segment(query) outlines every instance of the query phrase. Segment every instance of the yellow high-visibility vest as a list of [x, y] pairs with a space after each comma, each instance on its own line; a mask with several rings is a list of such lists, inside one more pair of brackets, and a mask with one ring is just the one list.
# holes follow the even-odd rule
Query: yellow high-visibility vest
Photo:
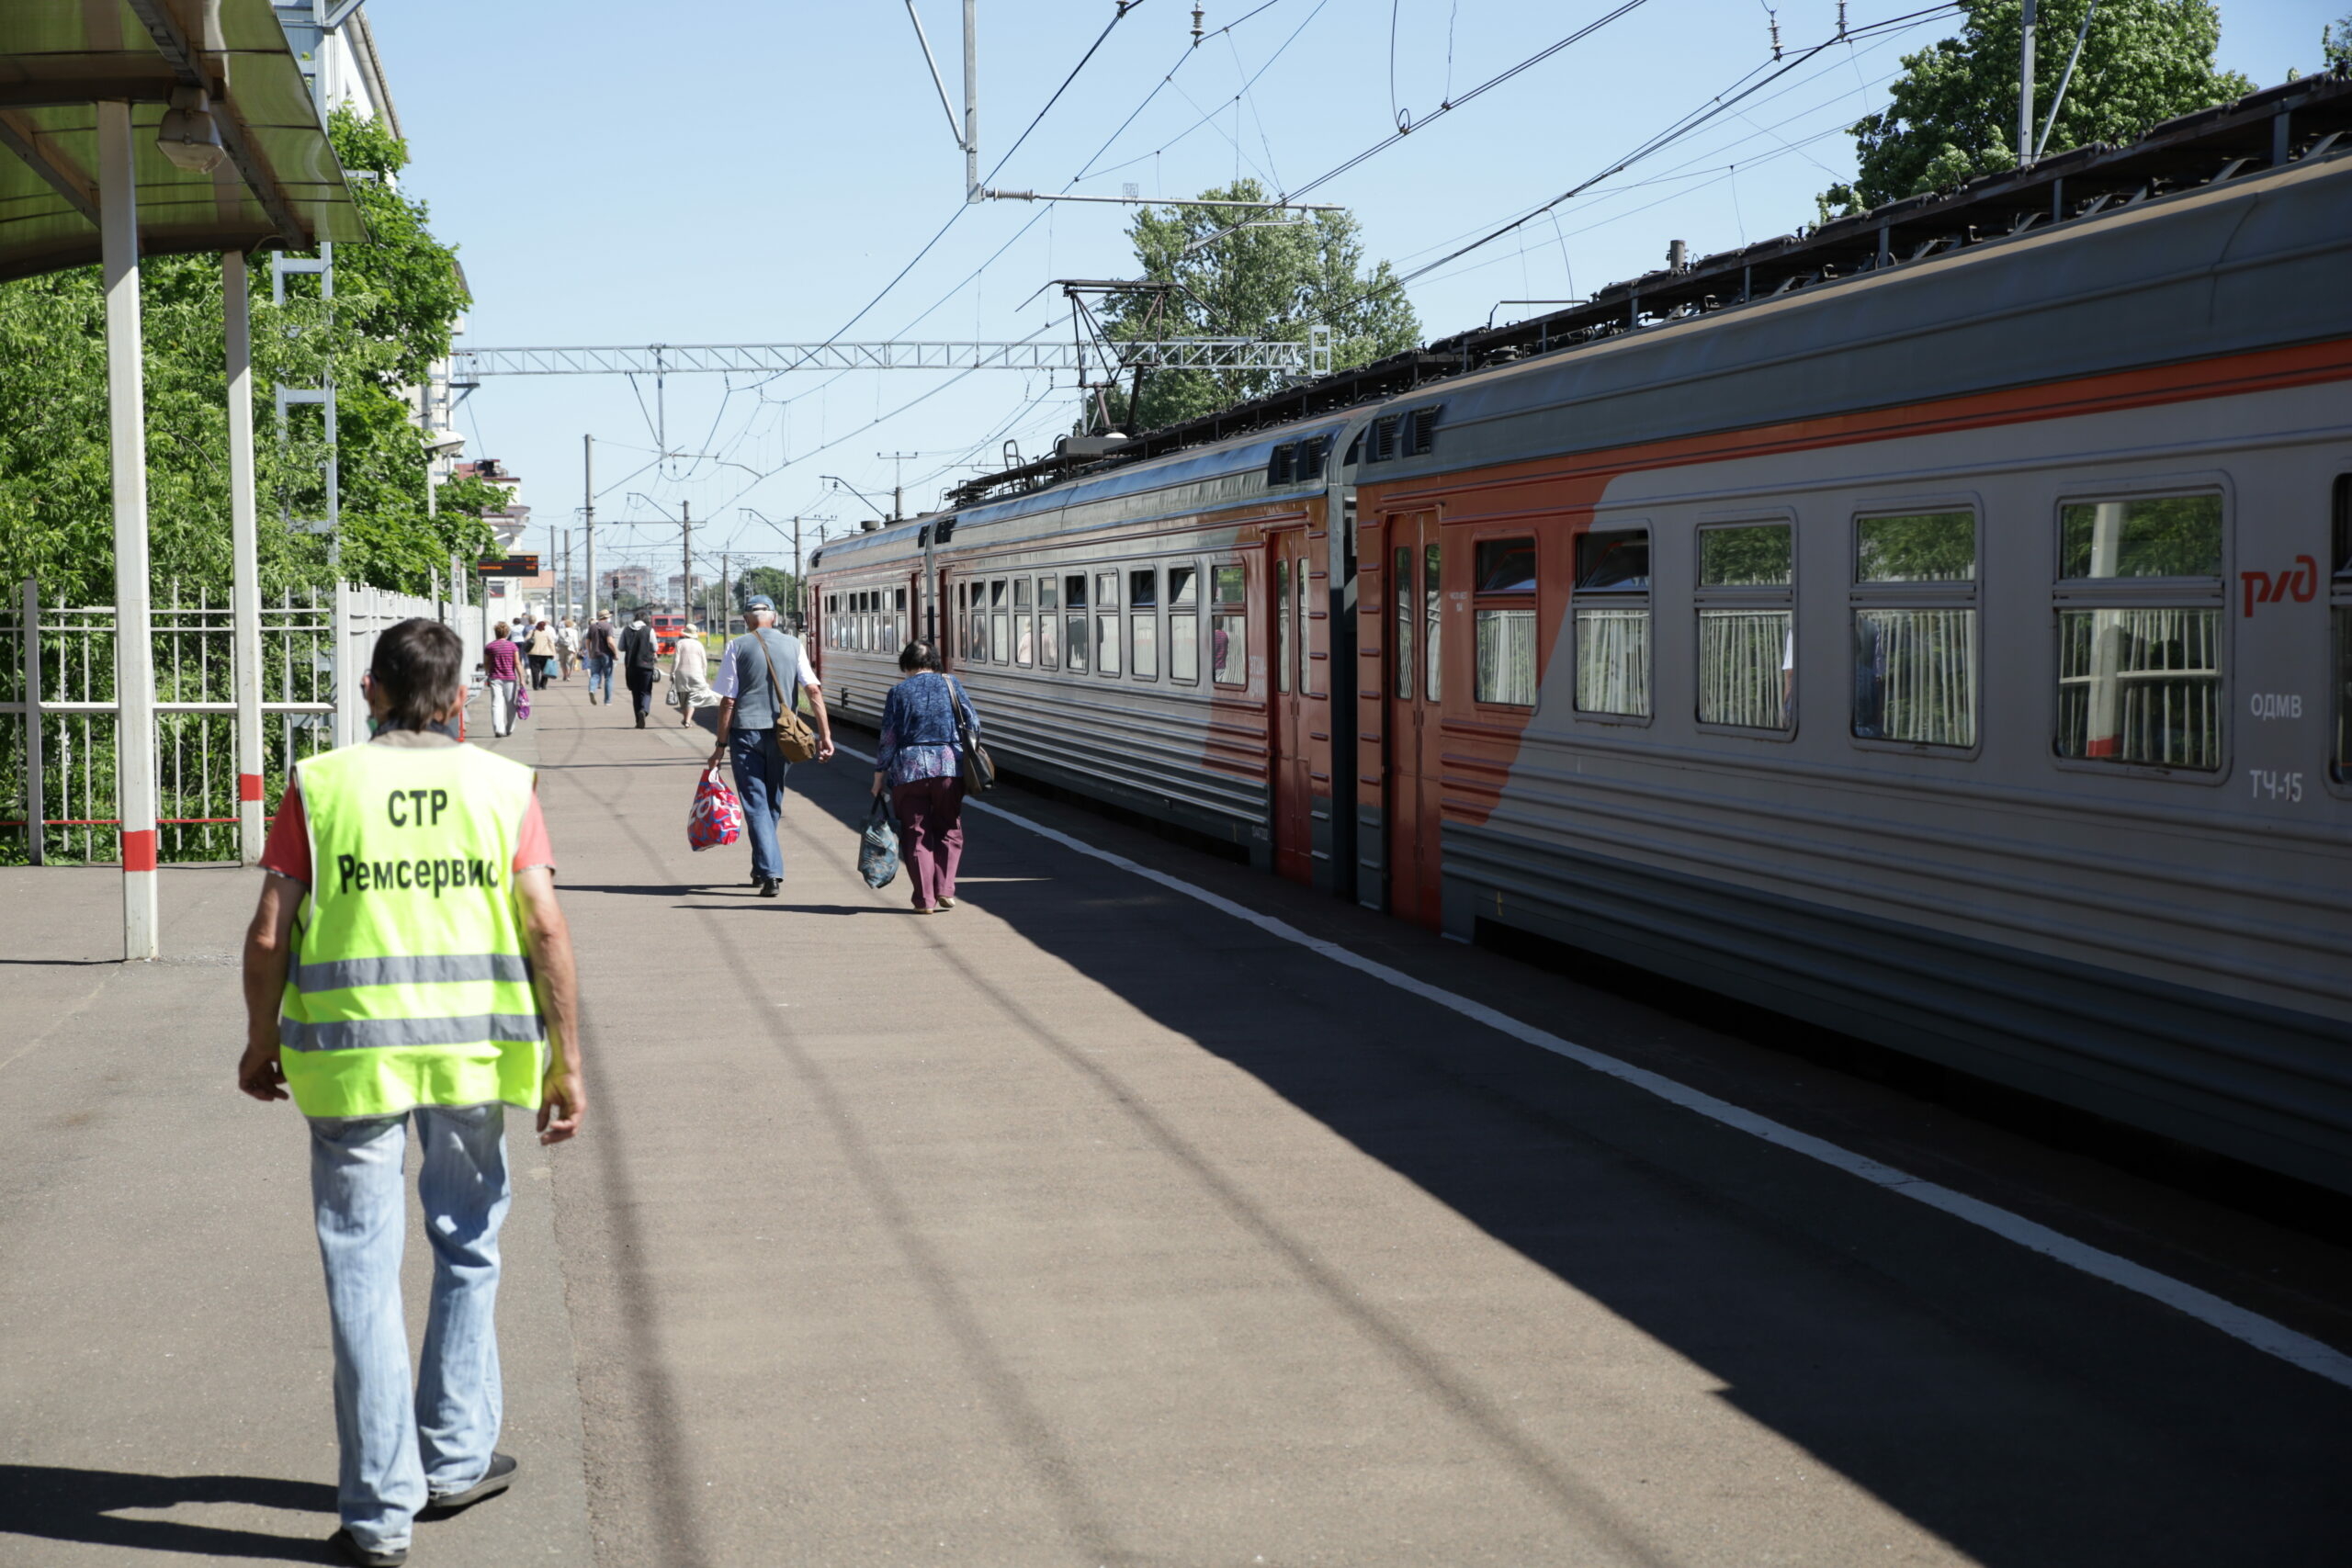
[[296, 768], [311, 847], [312, 887], [298, 921], [280, 1021], [280, 1063], [297, 1107], [312, 1117], [394, 1115], [419, 1105], [462, 1106], [500, 1101], [537, 1108], [547, 1049], [512, 869], [517, 836], [534, 787], [531, 770], [469, 745], [425, 747], [361, 744], [317, 755]]

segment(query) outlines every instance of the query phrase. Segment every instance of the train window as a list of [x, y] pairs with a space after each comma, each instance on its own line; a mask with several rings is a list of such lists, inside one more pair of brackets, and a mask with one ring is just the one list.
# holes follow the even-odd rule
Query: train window
[[2215, 493], [2072, 503], [2061, 507], [2061, 577], [2078, 580], [2132, 578], [2218, 578], [2222, 570], [2222, 499]]
[[988, 657], [992, 663], [1008, 664], [1012, 661], [1012, 625], [1007, 591], [1007, 581], [992, 579], [989, 585], [989, 600], [990, 612]]
[[1785, 731], [1792, 727], [1794, 670], [1792, 585], [1793, 526], [1787, 522], [1707, 527], [1699, 532], [1699, 667], [1697, 715], [1700, 723], [1745, 728]]
[[1424, 626], [1423, 640], [1425, 672], [1424, 696], [1433, 703], [1442, 697], [1441, 616], [1442, 605], [1441, 583], [1442, 547], [1431, 542], [1423, 547], [1423, 578], [1422, 608]]
[[1295, 565], [1293, 584], [1298, 651], [1298, 688], [1302, 694], [1315, 695], [1315, 669], [1312, 655], [1312, 644], [1309, 586], [1312, 575], [1305, 559], [1301, 558]]
[[1248, 646], [1245, 569], [1236, 565], [1214, 567], [1212, 578], [1212, 680], [1220, 686], [1240, 687], [1248, 685]]
[[1572, 607], [1576, 651], [1576, 705], [1579, 712], [1645, 718], [1651, 714], [1650, 543], [1647, 529], [1586, 533], [1577, 540], [1577, 577]]
[[1096, 573], [1094, 586], [1095, 608], [1095, 672], [1101, 675], [1116, 676], [1122, 671], [1119, 575], [1115, 572]]
[[1977, 734], [1977, 518], [1973, 509], [1863, 515], [1855, 519], [1854, 584], [1850, 608], [1853, 650], [1851, 732], [1857, 739], [1960, 749], [1974, 747]]
[[1057, 612], [1057, 581], [1051, 576], [1037, 579], [1035, 587], [1037, 612], [1036, 630], [1038, 664], [1042, 669], [1054, 670], [1058, 665], [1059, 621]]
[[1394, 696], [1402, 699], [1412, 699], [1416, 683], [1417, 661], [1414, 650], [1417, 645], [1418, 616], [1415, 603], [1414, 551], [1408, 546], [1395, 548], [1392, 577], [1395, 617], [1392, 684]]
[[2352, 784], [2352, 475], [2344, 475], [2335, 480], [2333, 513], [2333, 551], [2330, 613], [2334, 660], [2331, 682], [2334, 691], [2333, 736], [2330, 773], [2338, 784]]
[[1089, 624], [1086, 613], [1088, 579], [1083, 575], [1073, 574], [1064, 577], [1064, 606], [1066, 611], [1064, 652], [1066, 668], [1072, 672], [1085, 672], [1089, 665]]
[[1158, 569], [1150, 568], [1128, 571], [1129, 674], [1141, 679], [1158, 679]]
[[1291, 689], [1294, 655], [1294, 633], [1290, 590], [1290, 564], [1287, 558], [1277, 558], [1273, 567], [1275, 608], [1274, 615], [1275, 646], [1274, 686], [1278, 693], [1286, 693]]
[[[2059, 608], [2058, 757], [2212, 773], [2222, 768], [2224, 738], [2222, 644], [2222, 498], [2216, 493], [2072, 502], [2060, 507], [2060, 575], [2072, 584]], [[2130, 586], [2132, 580], [2164, 579], [2168, 585], [2154, 591]]]
[[1033, 583], [1029, 578], [1014, 579], [1012, 585], [1013, 624], [1012, 662], [1026, 668], [1035, 662], [1035, 625], [1031, 601]]
[[1168, 569], [1169, 641], [1169, 674], [1172, 681], [1197, 684], [1199, 656], [1198, 610], [1198, 569], [1192, 566], [1172, 566]]
[[1474, 553], [1476, 659], [1473, 696], [1478, 703], [1533, 707], [1537, 694], [1536, 618], [1537, 554], [1533, 538], [1479, 540]]

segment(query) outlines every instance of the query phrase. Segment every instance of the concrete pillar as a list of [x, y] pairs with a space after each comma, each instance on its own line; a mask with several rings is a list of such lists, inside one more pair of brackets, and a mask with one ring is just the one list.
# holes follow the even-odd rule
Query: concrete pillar
[[246, 865], [257, 864], [266, 837], [261, 614], [257, 556], [257, 531], [248, 265], [242, 252], [226, 252], [222, 256], [224, 335], [227, 365], [227, 420], [232, 532], [232, 661], [235, 698], [241, 856]]
[[126, 101], [96, 103], [103, 275], [106, 302], [109, 434], [116, 580], [117, 790], [123, 871], [124, 951], [127, 962], [158, 956], [156, 745], [144, 434], [138, 225], [131, 108]]

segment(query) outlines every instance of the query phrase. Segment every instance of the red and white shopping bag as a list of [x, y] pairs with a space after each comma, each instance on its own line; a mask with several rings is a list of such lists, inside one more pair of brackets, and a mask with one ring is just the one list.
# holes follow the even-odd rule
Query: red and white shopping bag
[[690, 845], [695, 852], [733, 843], [741, 834], [744, 817], [738, 795], [721, 779], [716, 768], [706, 768], [701, 774], [691, 810], [688, 829]]

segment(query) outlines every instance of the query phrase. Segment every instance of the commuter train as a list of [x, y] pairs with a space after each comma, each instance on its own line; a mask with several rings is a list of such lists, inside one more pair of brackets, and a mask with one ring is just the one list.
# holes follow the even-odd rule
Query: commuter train
[[2343, 1192], [2352, 1177], [2352, 158], [2264, 107], [2352, 106], [2333, 77], [2238, 114], [2273, 141], [2269, 156], [2197, 164], [2206, 118], [2152, 136], [2172, 175], [2116, 180], [2132, 150], [2094, 149], [2016, 187], [2046, 219], [1908, 245], [1985, 209], [1985, 191], [1897, 205], [1772, 251], [1796, 286], [1756, 287], [1765, 246], [1640, 280], [1524, 353], [1362, 402], [998, 494], [827, 546], [812, 568], [812, 637], [836, 712], [872, 724], [910, 636], [934, 635], [975, 698], [1001, 767], [1229, 843], [1276, 873], [1467, 940], [1513, 931], [1554, 940]]

